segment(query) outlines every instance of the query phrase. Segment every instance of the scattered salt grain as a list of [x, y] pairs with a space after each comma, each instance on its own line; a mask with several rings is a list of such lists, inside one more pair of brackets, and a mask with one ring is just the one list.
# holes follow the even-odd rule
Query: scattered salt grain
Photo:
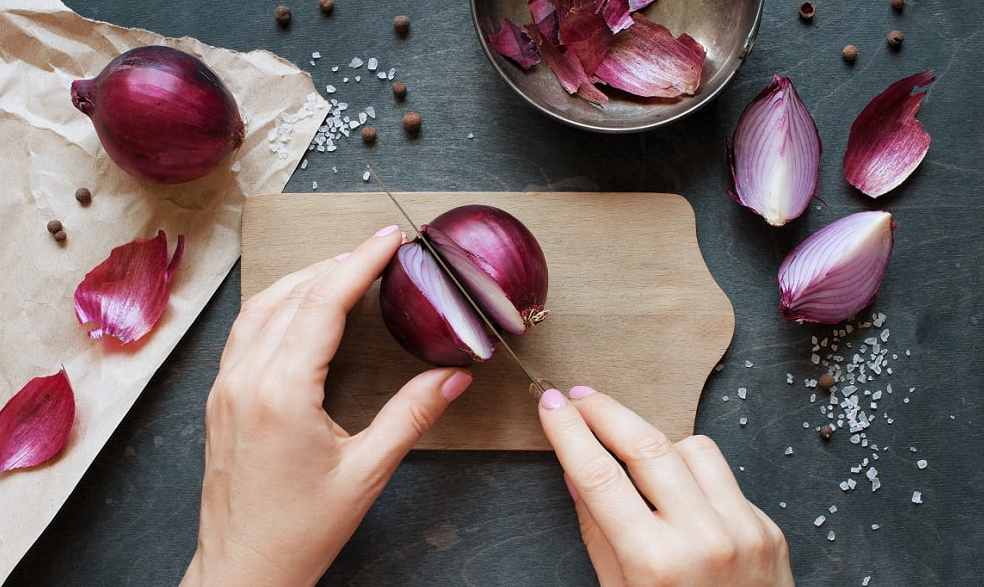
[[318, 183], [317, 181], [313, 181], [312, 184], [312, 189], [315, 190], [318, 188]]
[[722, 397], [722, 401], [725, 402], [729, 401], [730, 397], [726, 395]]
[[921, 492], [917, 491], [914, 491], [911, 498], [911, 502], [915, 504], [921, 504], [923, 503], [922, 496]]
[[348, 66], [349, 67], [354, 69], [362, 66], [364, 62], [363, 60], [357, 57], [353, 57]]
[[739, 425], [743, 427], [747, 425], [747, 417], [741, 417], [739, 420]]
[[833, 514], [837, 512], [838, 510], [837, 506], [835, 505], [830, 505], [828, 509], [829, 513]]
[[794, 378], [792, 374], [791, 373], [787, 373], [786, 378], [788, 384], [792, 385], [794, 382]]
[[880, 525], [876, 523], [874, 523], [870, 526], [873, 531], [876, 531], [880, 529]]
[[467, 136], [468, 139], [474, 139], [474, 134], [470, 132], [469, 132]]
[[794, 453], [793, 448], [790, 446], [789, 446], [784, 450], [784, 454], [788, 456], [793, 455]]
[[870, 574], [869, 576], [865, 576], [862, 581], [861, 584], [862, 587], [868, 587], [871, 578]]
[[321, 53], [316, 51], [311, 54], [312, 59], [320, 59], [321, 57]]
[[369, 58], [367, 62], [367, 69], [370, 71], [374, 71], [377, 69], [378, 65], [378, 60], [375, 58]]
[[825, 520], [826, 522], [826, 517], [822, 515], [820, 515], [813, 522], [814, 526], [819, 527], [824, 524]]
[[231, 169], [234, 173], [238, 173], [241, 169], [242, 165], [241, 161], [236, 161], [232, 164]]
[[923, 459], [919, 460], [918, 460], [916, 464], [919, 469], [926, 469], [928, 465], [928, 464], [927, 460]]
[[833, 530], [830, 530], [827, 535], [827, 539], [830, 541], [834, 541], [835, 539], [835, 534]]
[[743, 363], [746, 368], [750, 368], [753, 367], [753, 363], [751, 361], [747, 360]]
[[364, 111], [369, 118], [375, 119], [376, 117], [376, 113], [374, 107], [370, 106], [368, 106]]
[[740, 399], [745, 400], [747, 395], [747, 389], [744, 387], [739, 387], [737, 390], [737, 394]]
[[787, 507], [787, 503], [783, 501], [780, 501], [778, 505], [779, 505], [780, 508], [784, 509]]
[[362, 178], [364, 182], [368, 182], [371, 176], [371, 175], [370, 171], [365, 171], [363, 174]]

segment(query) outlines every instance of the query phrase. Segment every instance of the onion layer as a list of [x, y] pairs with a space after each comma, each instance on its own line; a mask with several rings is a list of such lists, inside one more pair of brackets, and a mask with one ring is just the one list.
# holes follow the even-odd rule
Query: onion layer
[[926, 70], [893, 83], [866, 106], [852, 124], [843, 162], [845, 177], [849, 183], [871, 197], [876, 198], [890, 191], [902, 183], [919, 165], [927, 153], [931, 140], [930, 136], [915, 117], [926, 92], [912, 93], [917, 88], [929, 85], [935, 79], [931, 70]]
[[886, 272], [893, 244], [893, 231], [895, 227], [891, 214], [883, 211], [859, 212], [837, 220], [804, 240], [784, 259], [778, 271], [778, 283], [780, 291], [780, 311], [787, 319], [802, 322], [837, 323], [850, 317], [873, 302]]
[[74, 422], [76, 408], [74, 394], [66, 373], [63, 369], [56, 374], [32, 379], [0, 409], [0, 472], [37, 465], [48, 460], [60, 452], [67, 440]]
[[245, 128], [234, 98], [215, 73], [197, 58], [178, 50], [162, 46], [146, 46], [127, 51], [113, 60], [93, 79], [74, 81], [71, 85], [72, 103], [90, 118], [99, 138], [109, 157], [129, 174], [149, 182], [171, 184], [183, 183], [205, 176], [217, 167], [243, 143]]
[[771, 84], [761, 92], [745, 107], [729, 145], [729, 160], [735, 189], [728, 194], [736, 201], [763, 217], [770, 225], [781, 226], [801, 215], [817, 191], [822, 144], [815, 122], [788, 78], [775, 75]]
[[[548, 315], [543, 306], [549, 285], [545, 256], [534, 236], [519, 220], [500, 209], [484, 205], [470, 205], [449, 210], [421, 228], [421, 233], [435, 249], [474, 302], [497, 328], [519, 335]], [[380, 289], [380, 303], [384, 322], [397, 341], [418, 358], [438, 366], [464, 366], [489, 359], [494, 351], [495, 338], [467, 300], [420, 239], [402, 245], [383, 273]]]

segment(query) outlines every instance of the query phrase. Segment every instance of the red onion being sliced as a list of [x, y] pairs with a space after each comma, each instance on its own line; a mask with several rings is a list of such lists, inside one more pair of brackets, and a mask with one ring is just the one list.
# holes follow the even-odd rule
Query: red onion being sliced
[[380, 301], [383, 320], [390, 332], [401, 345], [421, 360], [440, 366], [465, 366], [491, 358], [494, 348], [493, 338], [471, 306], [421, 242], [415, 241], [402, 245], [383, 273], [380, 288]]
[[[544, 308], [548, 285], [547, 265], [542, 250], [530, 231], [515, 217], [497, 208], [484, 205], [469, 205], [449, 210], [421, 228], [421, 233], [436, 251], [470, 298], [495, 327], [516, 334], [522, 334], [532, 325], [544, 319], [548, 313]], [[397, 341], [418, 358], [439, 366], [464, 366], [488, 359], [494, 350], [494, 335], [420, 239], [402, 246], [384, 271], [380, 288], [380, 301], [384, 322]]]
[[0, 472], [37, 465], [48, 460], [60, 452], [69, 437], [74, 421], [76, 408], [74, 394], [66, 372], [62, 370], [54, 375], [34, 378], [7, 402], [0, 411]]
[[545, 316], [544, 305], [548, 288], [548, 272], [545, 256], [535, 237], [519, 220], [501, 209], [485, 205], [466, 205], [445, 212], [420, 229], [451, 267], [478, 305], [497, 326], [513, 334], [520, 335]]
[[815, 122], [788, 78], [775, 75], [771, 84], [760, 92], [746, 107], [739, 119], [738, 124], [729, 145], [729, 160], [735, 189], [728, 194], [736, 201], [763, 217], [770, 225], [781, 226], [801, 215], [818, 189], [818, 177], [822, 144]]
[[178, 50], [163, 46], [146, 46], [127, 51], [113, 60], [93, 79], [74, 81], [71, 85], [72, 103], [82, 112], [89, 116], [103, 146], [112, 160], [132, 176], [155, 183], [177, 184], [203, 177], [216, 168], [243, 143], [245, 129], [235, 99], [216, 74], [197, 58]]
[[781, 314], [789, 320], [835, 324], [850, 317], [873, 302], [877, 295], [888, 265], [893, 243], [894, 222], [890, 213], [882, 211], [859, 212], [837, 220], [809, 237], [796, 247], [783, 261], [778, 272]]
[[915, 117], [926, 92], [912, 93], [916, 88], [928, 86], [935, 78], [931, 70], [926, 70], [893, 83], [866, 106], [852, 124], [843, 162], [845, 177], [849, 183], [871, 197], [876, 198], [890, 191], [902, 183], [919, 165], [927, 153], [931, 140], [930, 136]]

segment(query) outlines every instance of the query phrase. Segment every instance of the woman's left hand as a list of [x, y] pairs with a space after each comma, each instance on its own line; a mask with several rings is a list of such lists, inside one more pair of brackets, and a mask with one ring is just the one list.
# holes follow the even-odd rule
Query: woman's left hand
[[347, 542], [404, 456], [472, 380], [467, 371], [445, 368], [426, 371], [411, 380], [391, 398], [366, 429], [350, 437], [322, 408], [328, 366], [341, 340], [347, 314], [381, 272], [402, 242], [401, 232], [394, 226], [381, 230], [348, 255], [324, 261], [283, 278], [245, 303], [233, 326], [206, 407], [206, 460], [197, 551], [182, 582], [182, 586], [314, 585]]

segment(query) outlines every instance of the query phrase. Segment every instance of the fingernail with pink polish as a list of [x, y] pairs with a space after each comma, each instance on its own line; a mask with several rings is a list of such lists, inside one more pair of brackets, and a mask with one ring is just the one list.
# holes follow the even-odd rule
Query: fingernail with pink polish
[[384, 236], [389, 234], [399, 229], [398, 225], [391, 225], [381, 229], [375, 233], [375, 236]]
[[564, 473], [563, 478], [566, 486], [573, 501], [577, 501], [579, 496], [576, 489], [570, 479], [566, 473]]
[[466, 371], [457, 371], [446, 379], [441, 388], [441, 394], [449, 403], [456, 399], [468, 387], [472, 380], [471, 374]]
[[588, 396], [597, 392], [595, 389], [585, 386], [575, 386], [570, 389], [568, 393], [568, 397], [573, 400], [578, 400]]
[[338, 255], [334, 257], [334, 260], [339, 261], [341, 261], [350, 256], [351, 253], [347, 252]]
[[562, 393], [555, 389], [552, 388], [545, 391], [540, 400], [540, 404], [547, 409], [554, 409], [562, 406], [567, 403], [567, 400]]

